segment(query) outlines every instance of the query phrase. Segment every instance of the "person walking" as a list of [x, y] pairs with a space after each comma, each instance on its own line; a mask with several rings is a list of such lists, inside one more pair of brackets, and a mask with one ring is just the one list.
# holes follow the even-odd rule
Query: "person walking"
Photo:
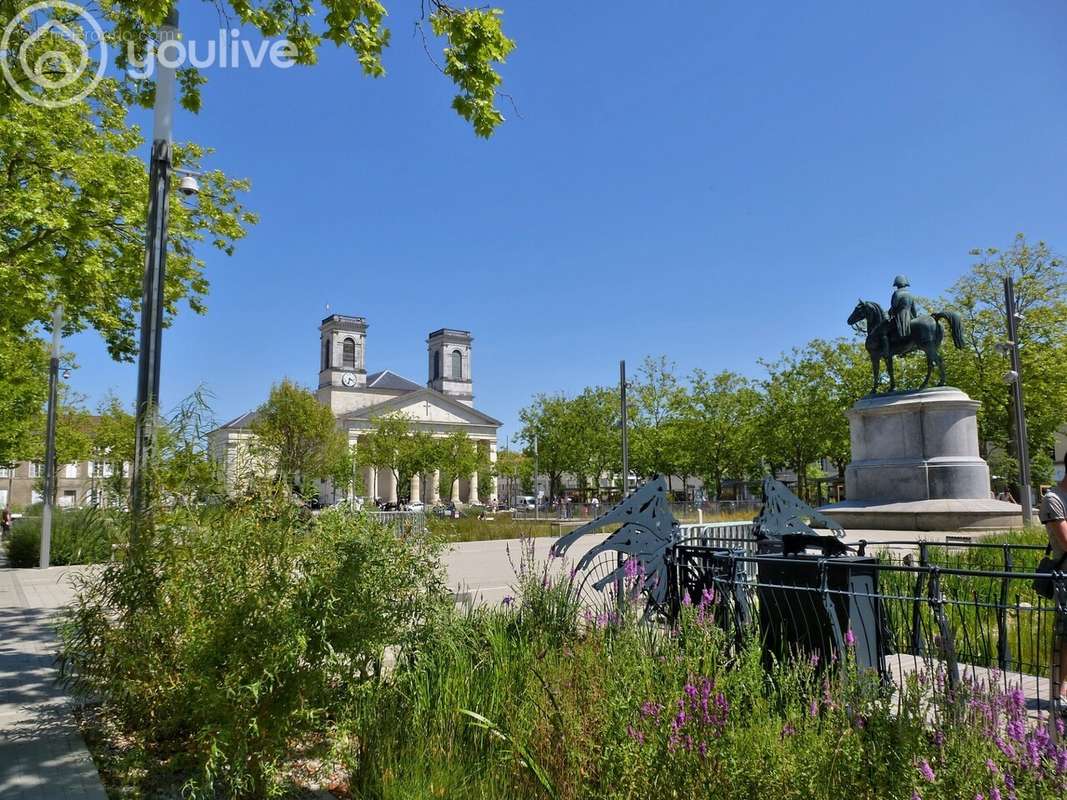
[[2, 512], [0, 512], [0, 538], [5, 538], [10, 534], [12, 525], [13, 517], [9, 506], [5, 506]]
[[[1049, 542], [1050, 558], [1057, 564], [1056, 571], [1062, 570], [1067, 559], [1067, 455], [1064, 456], [1064, 476], [1059, 483], [1049, 489], [1043, 497], [1039, 511], [1039, 519], [1045, 526]], [[1051, 666], [1052, 680], [1051, 694], [1053, 699], [1058, 702], [1062, 711], [1067, 700], [1067, 637], [1067, 615], [1057, 608], [1054, 633], [1057, 638], [1058, 652], [1053, 654], [1054, 662]]]

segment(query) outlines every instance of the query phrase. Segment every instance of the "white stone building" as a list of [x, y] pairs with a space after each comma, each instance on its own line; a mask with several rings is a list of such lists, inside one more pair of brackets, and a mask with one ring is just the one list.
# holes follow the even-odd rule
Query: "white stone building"
[[[408, 418], [413, 429], [441, 438], [463, 430], [487, 456], [490, 463], [495, 463], [499, 421], [475, 409], [471, 365], [471, 332], [444, 328], [430, 333], [427, 339], [428, 369], [426, 386], [421, 386], [387, 369], [368, 374], [366, 370], [366, 318], [334, 314], [323, 320], [320, 326], [318, 400], [329, 407], [358, 450], [359, 437], [371, 429], [373, 418], [399, 413]], [[469, 503], [496, 502], [495, 480], [489, 497], [478, 497], [478, 473], [456, 480], [442, 491], [439, 472], [412, 476], [409, 492], [399, 491], [392, 470], [364, 468], [363, 477], [366, 497], [396, 503], [400, 494], [432, 504], [444, 499]], [[253, 436], [250, 427], [256, 411], [239, 416], [209, 434], [212, 452], [223, 467], [230, 486], [237, 485], [248, 457], [248, 445]], [[348, 488], [322, 485], [322, 498], [328, 502], [342, 498]]]

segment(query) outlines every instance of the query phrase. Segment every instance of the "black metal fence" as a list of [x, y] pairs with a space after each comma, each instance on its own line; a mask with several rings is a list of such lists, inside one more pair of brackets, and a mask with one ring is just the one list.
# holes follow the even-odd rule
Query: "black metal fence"
[[1058, 652], [1057, 609], [1063, 618], [1067, 596], [1067, 576], [1056, 573], [1057, 600], [1048, 600], [1036, 594], [1031, 584], [1043, 547], [1032, 545], [965, 543], [860, 543], [847, 557], [757, 554], [752, 540], [728, 550], [684, 542], [672, 548], [668, 615], [675, 619], [684, 605], [702, 606], [715, 622], [738, 636], [757, 634], [762, 638], [766, 660], [793, 656], [832, 660], [853, 647], [858, 666], [870, 668], [897, 682], [916, 671], [942, 671], [951, 686], [968, 676], [1022, 687], [1036, 704], [1047, 699], [1054, 652]]

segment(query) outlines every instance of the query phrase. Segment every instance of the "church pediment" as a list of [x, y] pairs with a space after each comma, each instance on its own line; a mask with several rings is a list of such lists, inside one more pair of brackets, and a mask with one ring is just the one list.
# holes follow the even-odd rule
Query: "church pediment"
[[430, 389], [423, 389], [344, 415], [344, 419], [351, 422], [368, 421], [373, 418], [398, 413], [402, 414], [416, 424], [481, 426], [495, 428], [501, 426], [499, 421], [483, 413]]

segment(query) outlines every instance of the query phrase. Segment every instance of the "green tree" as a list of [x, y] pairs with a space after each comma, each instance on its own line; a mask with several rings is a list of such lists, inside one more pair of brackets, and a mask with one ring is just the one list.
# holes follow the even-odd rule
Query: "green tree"
[[1007, 339], [1003, 286], [1004, 277], [1013, 277], [1018, 309], [1022, 316], [1018, 330], [1029, 443], [1034, 483], [1051, 480], [1051, 462], [1047, 455], [1053, 445], [1055, 433], [1067, 418], [1067, 334], [1067, 268], [1044, 241], [1032, 244], [1020, 233], [1008, 249], [973, 250], [971, 254], [976, 260], [969, 271], [950, 289], [946, 302], [964, 316], [965, 350], [946, 349], [945, 356], [950, 381], [982, 403], [978, 417], [980, 447], [1001, 474], [1017, 475], [1012, 419], [1010, 387], [1002, 381], [1011, 364], [995, 347]]
[[356, 452], [357, 464], [378, 469], [390, 469], [397, 484], [398, 497], [406, 497], [410, 492], [410, 481], [413, 475], [432, 469], [438, 456], [436, 444], [428, 433], [413, 430], [410, 419], [399, 413], [374, 418], [371, 422], [371, 431], [360, 437]]
[[33, 446], [33, 436], [40, 431], [39, 419], [47, 399], [47, 369], [48, 355], [42, 342], [36, 337], [21, 338], [13, 337], [4, 341], [0, 349], [0, 465], [10, 466], [19, 461], [28, 459]]
[[600, 478], [605, 472], [621, 470], [621, 456], [620, 405], [618, 391], [603, 387], [589, 387], [568, 403], [569, 428], [573, 433], [573, 470], [583, 488], [592, 484], [593, 493], [599, 494]]
[[481, 465], [481, 457], [474, 442], [464, 431], [457, 431], [444, 438], [435, 441], [433, 462], [441, 472], [442, 487], [446, 487], [450, 496], [455, 496], [459, 479], [472, 475]]
[[496, 472], [507, 481], [508, 500], [519, 494], [533, 494], [533, 460], [522, 452], [505, 450], [497, 454]]
[[679, 459], [681, 433], [677, 411], [683, 401], [683, 391], [674, 372], [674, 365], [663, 355], [656, 359], [647, 356], [639, 368], [632, 389], [634, 415], [630, 437], [630, 468], [640, 475], [660, 474], [666, 477], [681, 473]]
[[723, 478], [746, 478], [758, 468], [758, 453], [753, 444], [756, 433], [760, 395], [747, 379], [733, 372], [724, 371], [711, 376], [697, 368], [691, 376], [690, 387], [680, 413], [681, 449], [693, 465], [692, 469], [701, 476], [706, 487], [712, 487], [716, 498], [721, 498]]
[[[116, 397], [110, 396], [101, 404], [91, 437], [92, 458], [94, 462], [108, 463], [112, 465], [110, 476], [103, 477], [103, 489], [108, 498], [116, 500], [127, 496], [129, 489], [128, 479], [123, 470], [123, 463], [132, 464], [134, 459], [135, 441], [135, 419], [133, 414], [127, 411]], [[162, 432], [161, 437], [167, 436]]]
[[536, 440], [536, 460], [539, 472], [549, 478], [549, 496], [557, 496], [561, 490], [563, 473], [575, 473], [580, 465], [575, 455], [574, 443], [576, 438], [572, 403], [562, 394], [537, 394], [530, 405], [521, 410], [519, 416], [523, 426], [519, 435], [525, 443], [524, 454], [534, 460]]
[[797, 495], [802, 498], [808, 498], [808, 466], [830, 452], [833, 429], [840, 411], [834, 396], [835, 379], [817, 350], [810, 346], [802, 350], [797, 348], [773, 362], [760, 361], [767, 371], [762, 387], [759, 421], [760, 442], [763, 455], [773, 474], [782, 466], [791, 468], [797, 476]]
[[273, 387], [267, 401], [258, 408], [255, 418], [250, 427], [255, 438], [252, 448], [256, 461], [286, 485], [306, 488], [308, 482], [315, 479], [327, 479], [351, 474], [350, 455], [346, 434], [339, 428], [330, 408], [320, 403], [311, 392], [286, 379]]

